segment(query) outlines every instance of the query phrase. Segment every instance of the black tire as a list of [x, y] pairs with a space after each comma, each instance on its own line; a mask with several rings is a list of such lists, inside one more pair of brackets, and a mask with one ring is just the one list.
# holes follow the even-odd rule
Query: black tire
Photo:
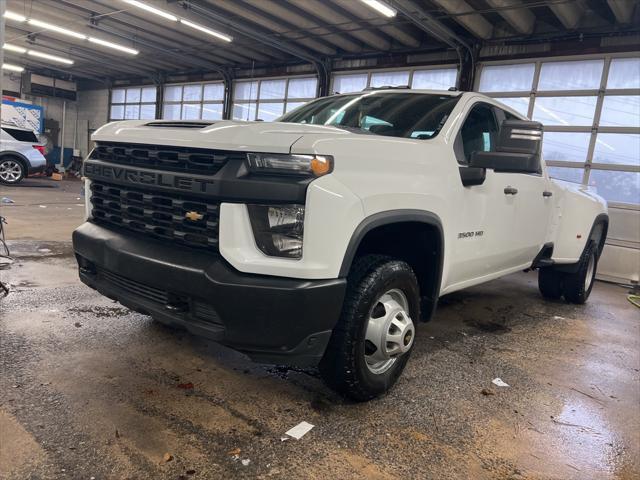
[[551, 267], [547, 267], [545, 268], [540, 268], [538, 274], [538, 284], [540, 292], [544, 298], [552, 300], [557, 300], [561, 298], [563, 293], [562, 287], [563, 285], [564, 273], [555, 270]]
[[[7, 156], [0, 158], [0, 184], [9, 185], [14, 185], [19, 183], [26, 175], [26, 169], [24, 163], [20, 160], [14, 157]], [[18, 173], [8, 174], [9, 171]]]
[[567, 302], [578, 304], [584, 304], [588, 298], [593, 287], [598, 261], [598, 249], [596, 243], [591, 240], [583, 252], [578, 265], [578, 270], [574, 273], [565, 275], [562, 288], [564, 297]]
[[357, 259], [352, 267], [348, 279], [347, 290], [341, 315], [319, 367], [322, 378], [331, 388], [356, 401], [367, 401], [387, 392], [395, 383], [402, 372], [409, 358], [413, 344], [407, 352], [397, 357], [389, 368], [382, 373], [375, 373], [370, 370], [365, 359], [365, 336], [369, 317], [381, 296], [392, 290], [399, 290], [405, 295], [408, 305], [409, 315], [414, 323], [420, 318], [420, 300], [418, 283], [414, 273], [408, 263], [380, 255], [367, 255]]

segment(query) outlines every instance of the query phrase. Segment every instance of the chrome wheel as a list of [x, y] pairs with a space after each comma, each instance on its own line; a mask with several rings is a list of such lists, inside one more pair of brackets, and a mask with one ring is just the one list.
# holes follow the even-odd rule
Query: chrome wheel
[[398, 289], [392, 289], [383, 294], [374, 304], [370, 311], [365, 336], [365, 344], [364, 348], [366, 365], [373, 374], [382, 374], [391, 368], [398, 358], [410, 350], [415, 336], [415, 327], [409, 315], [409, 303], [404, 293]]
[[19, 181], [22, 177], [23, 169], [21, 164], [14, 160], [7, 160], [0, 162], [0, 179], [6, 183], [14, 183]]
[[587, 292], [591, 286], [592, 282], [593, 282], [595, 266], [595, 255], [591, 254], [593, 255], [590, 255], [589, 262], [587, 268], [584, 284], [584, 291]]

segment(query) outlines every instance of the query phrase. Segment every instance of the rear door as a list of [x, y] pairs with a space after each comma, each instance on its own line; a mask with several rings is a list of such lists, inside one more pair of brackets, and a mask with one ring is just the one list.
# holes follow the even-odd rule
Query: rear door
[[[553, 201], [549, 181], [543, 174], [541, 165], [540, 173], [496, 173], [502, 179], [505, 189], [509, 187], [513, 189], [509, 199], [515, 208], [515, 216], [513, 220], [513, 229], [510, 237], [517, 249], [513, 254], [515, 263], [521, 265], [532, 261], [542, 248], [547, 238], [547, 233], [553, 208]], [[496, 117], [499, 124], [506, 119], [518, 119], [514, 115], [495, 106]]]

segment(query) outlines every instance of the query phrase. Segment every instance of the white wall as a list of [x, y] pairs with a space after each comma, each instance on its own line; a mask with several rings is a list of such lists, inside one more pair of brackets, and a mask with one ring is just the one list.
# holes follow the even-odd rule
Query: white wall
[[107, 89], [91, 90], [78, 92], [77, 110], [78, 112], [78, 123], [76, 139], [76, 148], [80, 149], [82, 157], [85, 157], [89, 152], [89, 140], [91, 133], [103, 125], [108, 122], [109, 112], [109, 93]]

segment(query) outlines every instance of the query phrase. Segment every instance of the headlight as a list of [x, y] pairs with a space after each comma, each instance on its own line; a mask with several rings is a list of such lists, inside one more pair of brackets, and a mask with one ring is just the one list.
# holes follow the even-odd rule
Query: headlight
[[263, 205], [248, 205], [249, 213], [254, 236], [258, 248], [267, 255], [292, 258], [301, 258], [302, 254], [304, 215], [305, 210], [303, 205], [277, 205], [273, 206]]
[[247, 158], [251, 171], [260, 173], [281, 174], [312, 176], [318, 177], [331, 172], [333, 168], [333, 157], [324, 155], [293, 155], [279, 154], [257, 153], [248, 153]]

